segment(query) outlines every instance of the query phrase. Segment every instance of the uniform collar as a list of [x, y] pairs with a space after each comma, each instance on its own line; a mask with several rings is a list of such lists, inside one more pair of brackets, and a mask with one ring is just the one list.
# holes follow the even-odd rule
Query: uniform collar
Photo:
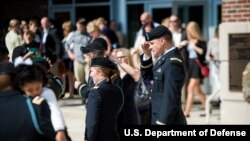
[[166, 50], [165, 50], [164, 54], [158, 57], [157, 60], [152, 54], [153, 63], [156, 64], [157, 64], [158, 60], [159, 60], [166, 54], [171, 51], [175, 49], [177, 47], [171, 47], [170, 49]]
[[101, 80], [97, 85], [96, 83], [96, 86], [100, 86], [104, 84], [104, 83], [108, 83], [108, 80], [104, 79], [105, 80]]
[[177, 48], [175, 47], [173, 47], [168, 50], [166, 50], [164, 54], [160, 57], [159, 58], [155, 64], [153, 68], [153, 70], [157, 69], [161, 64], [165, 62], [165, 60], [169, 57], [174, 53], [176, 52]]

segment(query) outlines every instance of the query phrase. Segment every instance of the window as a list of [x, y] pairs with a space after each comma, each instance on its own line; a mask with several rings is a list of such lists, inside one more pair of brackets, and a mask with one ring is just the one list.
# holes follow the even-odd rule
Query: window
[[183, 23], [187, 24], [188, 22], [193, 21], [197, 22], [199, 24], [201, 31], [203, 28], [203, 8], [205, 8], [201, 5], [196, 5], [198, 6], [182, 6], [178, 8], [178, 11], [179, 15], [178, 15], [180, 18], [182, 22]]
[[90, 6], [86, 7], [77, 7], [76, 10], [76, 20], [78, 20], [80, 18], [85, 18], [87, 22], [88, 22], [95, 19], [99, 17], [104, 17], [108, 22], [110, 19], [110, 10], [109, 6]]
[[72, 0], [52, 0], [52, 3], [55, 4], [71, 4], [72, 2]]
[[140, 19], [139, 19], [141, 14], [142, 14], [144, 10], [143, 9], [143, 4], [138, 4], [134, 5], [128, 5], [127, 8], [128, 8], [127, 11], [127, 15], [130, 15], [127, 17], [128, 33], [128, 46], [131, 47], [134, 45], [136, 34], [138, 30], [139, 30], [141, 25], [140, 23]]
[[171, 8], [154, 8], [152, 12], [153, 18], [154, 21], [160, 23], [161, 23], [164, 18], [171, 16]]

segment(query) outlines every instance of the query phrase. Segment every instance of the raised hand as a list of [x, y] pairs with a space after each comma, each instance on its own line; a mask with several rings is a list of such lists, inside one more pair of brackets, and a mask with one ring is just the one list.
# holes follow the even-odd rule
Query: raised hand
[[146, 41], [142, 44], [141, 43], [141, 47], [144, 54], [148, 57], [152, 56], [151, 55], [150, 43]]

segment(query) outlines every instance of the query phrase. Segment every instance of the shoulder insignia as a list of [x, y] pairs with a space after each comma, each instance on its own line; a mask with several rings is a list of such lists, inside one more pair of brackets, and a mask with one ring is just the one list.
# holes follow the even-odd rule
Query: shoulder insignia
[[95, 86], [91, 89], [98, 89], [99, 87], [100, 86]]
[[40, 105], [45, 99], [43, 97], [37, 96], [32, 100], [32, 104], [33, 103], [37, 105]]
[[181, 63], [182, 63], [182, 60], [178, 58], [174, 57], [170, 58], [171, 61], [177, 61]]

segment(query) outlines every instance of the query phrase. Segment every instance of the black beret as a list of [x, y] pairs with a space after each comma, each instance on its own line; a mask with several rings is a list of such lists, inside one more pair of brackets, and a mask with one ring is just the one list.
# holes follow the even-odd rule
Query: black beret
[[103, 57], [96, 57], [98, 58], [94, 58], [91, 60], [91, 64], [90, 67], [101, 67], [114, 70], [117, 70], [117, 65], [113, 62], [107, 58]]
[[92, 43], [91, 43], [85, 47], [82, 46], [80, 49], [83, 54], [89, 53], [92, 52], [99, 50], [107, 50], [107, 45], [108, 47], [106, 40], [102, 38], [98, 38], [94, 39]]
[[171, 31], [166, 27], [162, 25], [160, 25], [154, 28], [149, 32], [146, 32], [145, 37], [146, 41], [150, 41], [154, 39], [156, 39], [168, 34], [168, 35], [172, 35]]
[[14, 74], [14, 64], [9, 62], [1, 62], [0, 65], [0, 76], [2, 74], [6, 75], [4, 74], [10, 75]]

